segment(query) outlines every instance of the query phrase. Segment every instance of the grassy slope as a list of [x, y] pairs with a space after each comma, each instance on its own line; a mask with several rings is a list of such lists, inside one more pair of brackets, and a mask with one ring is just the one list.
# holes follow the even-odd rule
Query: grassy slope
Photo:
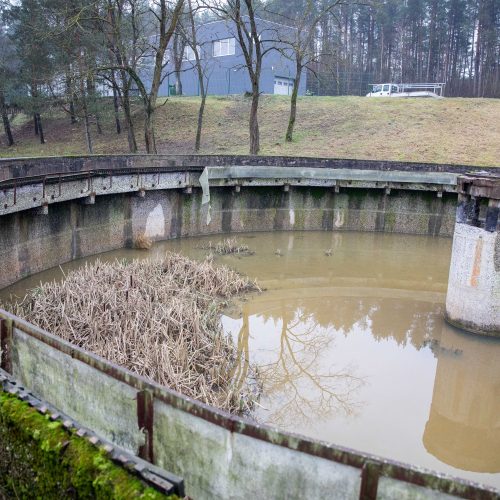
[[[283, 139], [288, 117], [289, 98], [277, 96], [263, 96], [260, 110], [261, 154], [317, 156], [459, 163], [490, 166], [500, 165], [500, 100], [488, 99], [372, 99], [361, 97], [303, 97], [299, 99], [295, 141], [288, 145]], [[207, 105], [201, 153], [248, 153], [247, 121], [250, 102], [240, 97], [209, 97]], [[55, 111], [45, 122], [46, 145], [40, 145], [33, 135], [32, 125], [18, 116], [14, 131], [17, 144], [12, 148], [5, 147], [5, 138], [1, 136], [0, 157], [19, 156], [87, 154], [82, 124], [71, 126], [68, 117]], [[164, 153], [192, 153], [198, 103], [198, 98], [169, 98], [158, 111], [156, 119], [158, 150]], [[104, 116], [105, 134], [99, 137], [94, 133], [95, 153], [121, 153], [128, 151], [125, 133], [118, 136], [113, 132], [112, 113], [106, 112]], [[136, 126], [138, 146], [143, 151], [142, 123], [138, 107]]]

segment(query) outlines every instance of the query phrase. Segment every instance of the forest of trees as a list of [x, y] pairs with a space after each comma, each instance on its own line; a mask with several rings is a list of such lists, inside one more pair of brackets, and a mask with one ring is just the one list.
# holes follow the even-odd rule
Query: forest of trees
[[[44, 142], [44, 115], [55, 108], [65, 111], [70, 123], [83, 123], [88, 152], [93, 153], [93, 135], [102, 133], [103, 98], [112, 103], [116, 133], [126, 133], [130, 152], [138, 151], [138, 136], [142, 136], [146, 153], [156, 153], [154, 119], [160, 85], [166, 77], [167, 61], [172, 57], [178, 72], [185, 47], [190, 46], [194, 53], [202, 91], [195, 150], [200, 148], [205, 94], [203, 64], [197, 52], [196, 29], [204, 22], [216, 18], [232, 23], [244, 55], [251, 86], [251, 109], [249, 119], [250, 153], [259, 153], [259, 77], [264, 55], [271, 49], [262, 38], [254, 21], [258, 17], [295, 27], [296, 39], [286, 41], [288, 55], [299, 70], [306, 68], [308, 93], [317, 95], [364, 94], [369, 83], [393, 82], [444, 82], [446, 96], [500, 97], [500, 0], [292, 0], [0, 0], [0, 106], [7, 144], [13, 144], [15, 140], [10, 124], [12, 116], [20, 111], [32, 117], [33, 132]], [[297, 82], [291, 97], [290, 118], [285, 140], [291, 141], [296, 118]]]
[[315, 88], [312, 79], [310, 87], [326, 95], [340, 93], [351, 94], [365, 91], [364, 83], [400, 82], [405, 83], [428, 82], [446, 82], [446, 95], [468, 97], [500, 97], [500, 0], [384, 0], [364, 5], [346, 2], [331, 16], [323, 18], [318, 30], [318, 44], [323, 54], [315, 68], [318, 77]]

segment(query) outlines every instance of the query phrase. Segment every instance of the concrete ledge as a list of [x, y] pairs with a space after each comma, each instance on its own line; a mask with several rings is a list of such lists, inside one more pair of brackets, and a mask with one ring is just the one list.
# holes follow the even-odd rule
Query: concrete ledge
[[188, 171], [200, 171], [207, 166], [222, 166], [235, 165], [248, 166], [309, 167], [339, 169], [357, 169], [387, 171], [393, 170], [423, 172], [442, 172], [459, 173], [476, 172], [485, 169], [481, 167], [465, 165], [422, 163], [408, 162], [327, 158], [271, 156], [227, 155], [155, 155], [138, 154], [134, 155], [103, 155], [81, 156], [25, 158], [12, 158], [0, 159], [0, 182], [8, 180], [39, 176], [84, 173], [94, 170], [108, 171], [129, 169], [150, 171], [156, 169], [182, 168]]

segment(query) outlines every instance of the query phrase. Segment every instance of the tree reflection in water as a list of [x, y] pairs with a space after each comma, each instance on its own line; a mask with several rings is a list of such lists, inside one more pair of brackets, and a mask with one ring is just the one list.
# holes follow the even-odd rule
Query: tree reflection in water
[[[335, 338], [331, 327], [325, 328], [318, 324], [313, 313], [301, 308], [292, 308], [281, 302], [279, 312], [274, 308], [275, 323], [281, 323], [281, 333], [277, 347], [266, 351], [266, 361], [258, 361], [260, 379], [263, 385], [262, 390], [266, 399], [273, 401], [272, 408], [267, 408], [270, 412], [265, 421], [278, 425], [293, 420], [306, 421], [311, 418], [323, 418], [339, 412], [349, 415], [354, 413], [360, 404], [356, 399], [356, 392], [364, 383], [363, 377], [357, 375], [355, 367], [348, 365], [340, 368], [332, 364], [325, 356], [332, 349]], [[243, 323], [238, 336], [238, 347], [242, 358], [234, 374], [235, 383], [241, 384], [248, 375], [249, 365], [249, 325], [248, 314], [243, 310]]]
[[[258, 366], [259, 379], [262, 384], [262, 398], [260, 403], [266, 411], [257, 412], [260, 419], [279, 426], [314, 420], [325, 420], [336, 415], [355, 415], [362, 406], [360, 388], [367, 383], [367, 378], [351, 360], [356, 359], [355, 351], [350, 358], [339, 361], [335, 345], [336, 339], [348, 337], [356, 331], [366, 331], [378, 342], [391, 340], [401, 347], [409, 344], [418, 350], [428, 346], [432, 349], [439, 347], [439, 335], [435, 326], [440, 323], [442, 304], [434, 304], [431, 308], [426, 301], [403, 301], [397, 296], [403, 292], [396, 290], [377, 291], [384, 298], [371, 296], [355, 296], [359, 289], [342, 288], [328, 288], [329, 295], [310, 297], [302, 290], [303, 296], [286, 297], [277, 299], [271, 294], [243, 304], [240, 311], [242, 322], [237, 338], [240, 363], [236, 366], [232, 375], [235, 384], [241, 386], [248, 377], [252, 378], [250, 361]], [[264, 333], [253, 328], [253, 337], [250, 326], [250, 318], [258, 318], [266, 324], [275, 324]]]

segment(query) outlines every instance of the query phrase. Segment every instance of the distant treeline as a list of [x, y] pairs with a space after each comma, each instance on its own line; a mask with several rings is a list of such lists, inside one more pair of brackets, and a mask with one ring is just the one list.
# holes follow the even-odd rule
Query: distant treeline
[[[447, 96], [480, 97], [500, 97], [500, 0], [369, 0], [364, 2], [340, 2], [336, 10], [328, 16], [324, 16], [318, 26], [314, 42], [319, 56], [317, 62], [310, 66], [315, 71], [309, 74], [308, 87], [311, 91], [324, 95], [349, 94], [361, 94], [365, 92], [367, 83], [398, 82], [406, 83], [425, 82], [445, 82]], [[267, 3], [268, 11], [274, 11], [276, 20], [281, 19], [285, 24], [287, 18], [294, 19], [293, 9], [300, 13], [305, 0], [273, 0]], [[327, 2], [318, 1], [318, 10]]]

